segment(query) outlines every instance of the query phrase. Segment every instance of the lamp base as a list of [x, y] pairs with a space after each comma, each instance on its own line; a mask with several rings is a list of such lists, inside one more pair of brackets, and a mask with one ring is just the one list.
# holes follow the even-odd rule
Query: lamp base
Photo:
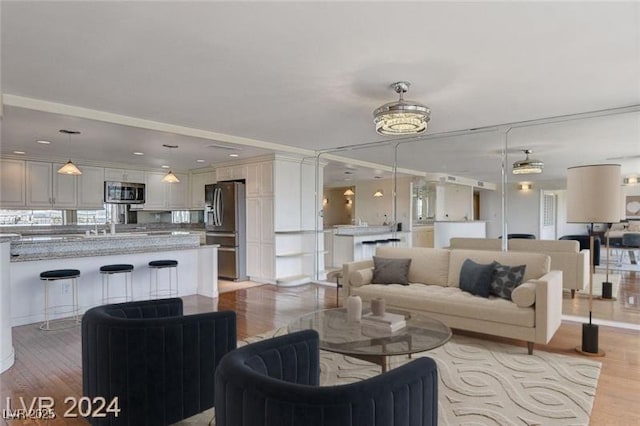
[[598, 349], [598, 325], [588, 323], [582, 325], [582, 347], [576, 347], [576, 351], [584, 355], [591, 356], [605, 356], [605, 352]]
[[602, 282], [602, 299], [612, 299], [612, 283], [610, 282]]

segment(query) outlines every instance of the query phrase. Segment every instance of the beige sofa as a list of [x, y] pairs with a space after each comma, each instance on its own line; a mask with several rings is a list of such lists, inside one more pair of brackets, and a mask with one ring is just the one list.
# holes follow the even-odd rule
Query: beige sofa
[[[548, 343], [561, 323], [562, 297], [562, 271], [550, 271], [550, 257], [542, 254], [476, 250], [456, 250], [425, 248], [380, 247], [376, 252], [377, 256], [388, 258], [412, 258], [408, 277], [410, 285], [391, 284], [387, 285], [371, 284], [373, 273], [373, 260], [346, 263], [343, 268], [344, 283], [349, 294], [358, 295], [366, 302], [379, 297], [384, 298], [389, 307], [407, 310], [435, 318], [453, 328], [518, 339], [527, 340], [529, 355], [533, 352], [534, 343]], [[527, 264], [523, 283], [513, 291], [512, 301], [491, 296], [487, 298], [472, 295], [459, 289], [458, 285], [461, 266], [465, 259], [471, 259], [478, 263], [488, 264], [494, 260], [512, 266]]]
[[[590, 250], [580, 250], [578, 241], [568, 240], [545, 240], [523, 239], [509, 239], [508, 244], [508, 250], [516, 252], [526, 252], [547, 254], [551, 259], [550, 269], [563, 271], [563, 288], [571, 292], [571, 297], [575, 298], [575, 291], [588, 288], [589, 280]], [[496, 250], [501, 250], [502, 239], [474, 238], [451, 238], [449, 249]]]

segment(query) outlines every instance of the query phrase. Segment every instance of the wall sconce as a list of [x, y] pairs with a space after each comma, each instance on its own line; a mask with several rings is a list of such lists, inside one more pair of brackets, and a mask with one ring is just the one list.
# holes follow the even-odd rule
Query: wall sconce
[[518, 185], [518, 189], [522, 191], [527, 191], [532, 189], [532, 184], [527, 183], [523, 183]]
[[350, 188], [348, 188], [344, 193], [343, 195], [347, 196], [351, 196], [355, 195], [354, 191]]
[[639, 178], [637, 177], [626, 177], [628, 178], [624, 178], [623, 181], [625, 185], [634, 185], [639, 183]]
[[372, 195], [375, 197], [382, 197], [383, 195], [383, 193], [381, 189], [379, 189]]
[[347, 206], [351, 206], [353, 202], [352, 201], [351, 199], [347, 199], [346, 202], [346, 204]]
[[329, 200], [327, 199], [329, 198], [324, 197], [322, 203], [323, 205], [327, 205]]

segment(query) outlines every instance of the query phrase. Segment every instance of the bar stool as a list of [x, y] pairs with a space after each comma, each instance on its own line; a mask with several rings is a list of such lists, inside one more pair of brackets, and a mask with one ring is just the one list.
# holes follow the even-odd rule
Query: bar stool
[[370, 241], [362, 241], [362, 251], [363, 259], [368, 259], [372, 258], [375, 253], [375, 248], [376, 250], [377, 243], [374, 239]]
[[[178, 269], [177, 271], [178, 261], [174, 260], [156, 260], [148, 263], [150, 274], [150, 290], [149, 295], [153, 298], [160, 298], [160, 296], [165, 296], [169, 297], [178, 295]], [[169, 269], [169, 289], [158, 290], [158, 271], [161, 269]], [[172, 284], [171, 273], [171, 269], [175, 269], [176, 286], [175, 293], [174, 293]], [[155, 270], [155, 283], [153, 279], [153, 270]]]
[[[44, 311], [45, 321], [38, 327], [44, 331], [59, 330], [71, 327], [80, 323], [79, 314], [79, 310], [77, 290], [77, 279], [80, 275], [80, 271], [76, 269], [61, 269], [59, 270], [51, 270], [40, 273], [40, 280], [44, 281], [45, 285], [45, 304]], [[71, 305], [59, 305], [49, 306], [49, 284], [59, 280], [71, 280], [72, 292], [72, 301]], [[50, 309], [68, 307], [72, 307], [70, 311], [54, 311], [53, 314], [67, 313], [71, 313], [74, 321], [71, 325], [64, 327], [51, 328], [50, 325], [51, 320], [49, 319]], [[56, 321], [68, 321], [68, 318], [64, 318]]]
[[[104, 265], [100, 267], [100, 272], [102, 276], [102, 303], [104, 304], [108, 303], [112, 300], [120, 297], [109, 297], [109, 279], [111, 275], [116, 274], [123, 273], [124, 275], [125, 292], [124, 301], [128, 301], [133, 300], [132, 273], [134, 266], [129, 264], [112, 264], [108, 265]], [[129, 287], [131, 290], [131, 295], [129, 295]], [[106, 285], [106, 298], [105, 295], [105, 283]]]
[[391, 238], [387, 240], [390, 245], [394, 247], [398, 247], [400, 245], [401, 239], [399, 238]]

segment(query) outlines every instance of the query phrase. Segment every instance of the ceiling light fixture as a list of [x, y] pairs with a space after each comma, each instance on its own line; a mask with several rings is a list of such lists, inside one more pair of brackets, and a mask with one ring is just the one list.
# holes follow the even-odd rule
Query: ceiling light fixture
[[375, 197], [383, 197], [383, 193], [381, 189], [379, 189], [372, 195]]
[[144, 154], [143, 152], [139, 152], [135, 151], [137, 152], [133, 152], [133, 155], [139, 156], [143, 156]]
[[13, 154], [20, 155], [24, 155], [27, 153], [24, 151], [13, 151]]
[[44, 140], [37, 140], [36, 143], [44, 145], [50, 145], [51, 143], [50, 141]]
[[530, 149], [521, 150], [526, 154], [526, 158], [524, 160], [520, 160], [513, 163], [513, 167], [512, 174], [535, 174], [542, 173], [542, 169], [544, 168], [544, 163], [541, 161], [536, 159], [532, 159], [528, 156], [534, 152]]
[[[62, 167], [57, 170], [57, 173], [75, 176], [82, 175], [82, 173], [74, 163], [69, 159]], [[72, 135], [80, 134], [79, 131], [68, 130], [62, 129], [58, 132], [68, 135], [68, 140], [69, 146], [71, 149], [71, 144], [70, 140]]]
[[[180, 181], [174, 173], [173, 173], [170, 168], [169, 170], [165, 176], [161, 179], [161, 182], [166, 183], [179, 183]], [[173, 145], [163, 144], [163, 147], [173, 149], [177, 149], [179, 145]], [[170, 166], [161, 166], [164, 168], [168, 168]]]
[[237, 154], [229, 154], [229, 158], [230, 157], [236, 158], [240, 156]]
[[382, 105], [373, 112], [376, 128], [376, 132], [383, 135], [408, 135], [426, 132], [430, 116], [430, 109], [426, 106], [414, 101], [405, 100], [403, 96], [408, 90], [410, 83], [405, 81], [401, 81], [391, 84], [391, 86], [399, 96], [399, 100]]

